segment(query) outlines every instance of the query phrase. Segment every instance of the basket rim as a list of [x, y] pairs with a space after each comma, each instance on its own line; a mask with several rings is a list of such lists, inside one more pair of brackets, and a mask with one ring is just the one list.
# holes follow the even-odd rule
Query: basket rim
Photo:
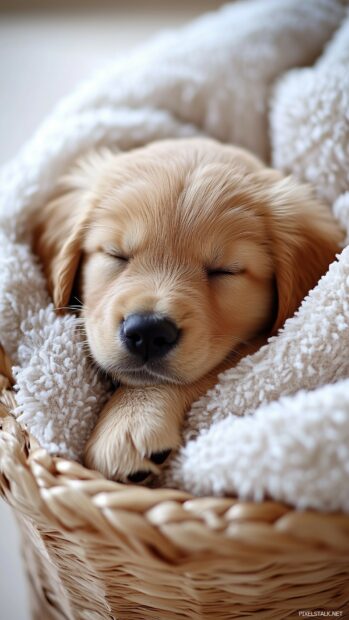
[[300, 554], [308, 559], [339, 557], [347, 558], [349, 551], [349, 515], [338, 512], [325, 513], [312, 510], [297, 511], [291, 506], [272, 500], [257, 502], [240, 500], [235, 497], [198, 497], [178, 489], [160, 488], [155, 489], [106, 480], [103, 475], [67, 459], [50, 455], [19, 424], [11, 413], [16, 404], [10, 361], [0, 343], [0, 494], [13, 508], [43, 527], [60, 531], [66, 536], [86, 536], [114, 540], [117, 532], [119, 545], [127, 545], [130, 554], [146, 554], [148, 561], [170, 563], [174, 566], [190, 566], [194, 556], [196, 560], [204, 553], [206, 563], [208, 551], [212, 562], [231, 559], [232, 554], [242, 554], [245, 562], [256, 550], [271, 561], [287, 555], [287, 561], [299, 562]]

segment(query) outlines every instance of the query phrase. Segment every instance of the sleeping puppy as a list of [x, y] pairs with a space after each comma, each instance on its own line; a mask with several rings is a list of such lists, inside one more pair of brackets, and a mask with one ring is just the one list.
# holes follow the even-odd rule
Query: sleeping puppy
[[86, 448], [85, 463], [110, 478], [125, 481], [138, 482], [155, 473], [171, 451], [179, 446], [182, 419], [193, 402], [215, 384], [219, 373], [235, 365], [241, 357], [254, 351], [293, 314], [306, 294], [317, 282], [335, 257], [342, 235], [329, 210], [313, 198], [309, 189], [265, 166], [253, 156], [241, 149], [200, 138], [162, 141], [127, 153], [116, 154], [106, 150], [89, 154], [62, 182], [60, 193], [35, 217], [34, 248], [42, 262], [57, 309], [67, 308], [72, 297], [73, 287], [82, 301], [81, 318], [92, 357], [101, 369], [121, 384], [103, 410]]

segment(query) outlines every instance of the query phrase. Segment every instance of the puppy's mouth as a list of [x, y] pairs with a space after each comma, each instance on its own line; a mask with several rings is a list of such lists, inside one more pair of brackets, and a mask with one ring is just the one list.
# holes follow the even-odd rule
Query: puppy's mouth
[[157, 364], [152, 361], [148, 361], [138, 366], [121, 365], [108, 369], [108, 374], [112, 375], [112, 378], [127, 384], [135, 386], [141, 386], [161, 384], [165, 383], [180, 384], [184, 383], [183, 379], [174, 372], [166, 368], [166, 364]]

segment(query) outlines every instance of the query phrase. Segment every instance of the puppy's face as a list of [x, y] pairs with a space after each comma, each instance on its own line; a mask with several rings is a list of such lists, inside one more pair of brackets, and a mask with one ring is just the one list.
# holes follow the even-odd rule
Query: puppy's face
[[244, 343], [271, 326], [274, 318], [278, 327], [291, 314], [334, 256], [339, 238], [339, 233], [328, 213], [318, 204], [318, 223], [312, 223], [315, 210], [307, 191], [282, 180], [279, 174], [266, 169], [254, 158], [242, 151], [206, 140], [180, 140], [158, 143], [122, 156], [109, 154], [92, 158], [68, 181], [74, 187], [66, 204], [68, 221], [74, 213], [70, 228], [65, 224], [67, 238], [56, 253], [56, 265], [51, 270], [52, 285], [62, 289], [62, 277], [70, 280], [66, 290], [71, 288], [78, 254], [82, 256], [80, 290], [83, 302], [83, 320], [90, 349], [97, 363], [111, 375], [127, 384], [142, 385], [164, 382], [190, 383], [205, 375]]
[[124, 182], [108, 181], [92, 214], [83, 245], [84, 256], [82, 297], [84, 301], [83, 315], [89, 344], [93, 355], [100, 366], [126, 383], [141, 384], [167, 381], [183, 383], [192, 382], [208, 372], [243, 342], [249, 339], [266, 325], [271, 312], [273, 270], [272, 257], [267, 241], [266, 221], [258, 215], [251, 199], [251, 188], [225, 165], [213, 163], [193, 165], [185, 158], [180, 162], [153, 160], [142, 155], [124, 159]]

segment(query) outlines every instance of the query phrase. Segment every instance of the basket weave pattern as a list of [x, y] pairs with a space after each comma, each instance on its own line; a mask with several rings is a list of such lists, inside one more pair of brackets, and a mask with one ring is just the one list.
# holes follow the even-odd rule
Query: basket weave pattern
[[33, 617], [37, 620], [91, 620], [116, 618], [122, 620], [158, 620], [214, 618], [218, 620], [253, 618], [266, 620], [299, 617], [298, 610], [340, 610], [343, 618], [349, 618], [349, 515], [321, 514], [310, 511], [299, 513], [277, 502], [249, 503], [230, 498], [195, 498], [186, 493], [168, 489], [150, 489], [111, 482], [73, 462], [49, 456], [17, 423], [10, 414], [15, 404], [15, 395], [12, 389], [11, 367], [4, 351], [0, 349], [0, 492], [14, 509], [22, 532], [24, 557], [31, 591]]

